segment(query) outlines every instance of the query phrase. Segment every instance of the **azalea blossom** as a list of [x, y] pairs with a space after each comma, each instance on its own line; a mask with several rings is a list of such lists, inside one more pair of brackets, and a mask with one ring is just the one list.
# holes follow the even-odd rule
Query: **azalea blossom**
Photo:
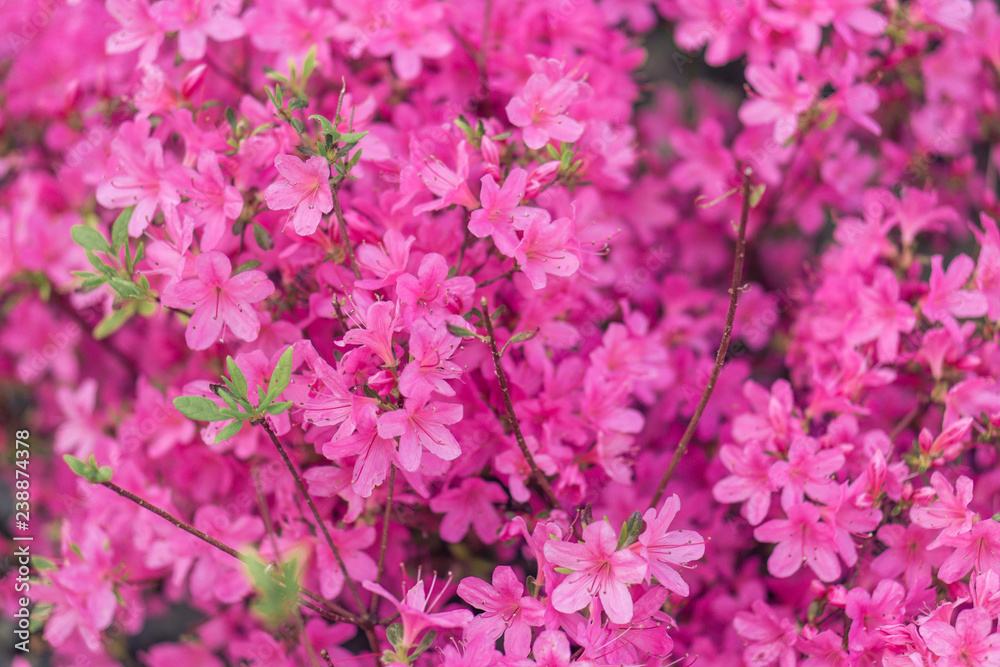
[[260, 327], [259, 317], [251, 305], [268, 297], [276, 288], [263, 272], [254, 269], [232, 276], [232, 266], [228, 258], [220, 252], [212, 251], [200, 254], [194, 261], [195, 277], [172, 285], [165, 290], [162, 299], [163, 306], [195, 310], [186, 329], [185, 339], [192, 350], [204, 350], [220, 339], [225, 326], [240, 340], [251, 341], [256, 340]]

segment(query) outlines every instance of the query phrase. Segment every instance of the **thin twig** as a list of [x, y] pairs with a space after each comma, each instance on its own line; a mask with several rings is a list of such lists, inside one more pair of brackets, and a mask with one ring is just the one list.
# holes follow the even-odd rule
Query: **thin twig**
[[[395, 481], [396, 469], [393, 465], [390, 470], [388, 482], [388, 494], [384, 513], [379, 557], [378, 557], [376, 578], [374, 583], [379, 584], [383, 573], [388, 541], [388, 531], [393, 501], [393, 494]], [[378, 597], [373, 595], [369, 611], [369, 618], [374, 617], [377, 610], [378, 601]]]
[[356, 261], [353, 248], [349, 240], [346, 220], [344, 217], [339, 198], [340, 182], [334, 186], [332, 191], [335, 216], [337, 220], [339, 229], [348, 259], [355, 278], [360, 280], [362, 277]]
[[[111, 482], [103, 482], [102, 485], [120, 496], [161, 517], [173, 525], [207, 543], [232, 557], [245, 563], [256, 563], [258, 559], [238, 551], [176, 517], [167, 511], [124, 489]], [[300, 601], [300, 605], [315, 609], [327, 617], [359, 626], [365, 625], [362, 619], [335, 604], [326, 602], [317, 594], [304, 587], [298, 586], [303, 597]], [[311, 605], [321, 605], [318, 609]]]
[[483, 318], [487, 332], [489, 345], [503, 398], [508, 419], [512, 427], [518, 445], [547, 501], [552, 509], [562, 508], [548, 480], [535, 461], [525, 440], [515, 413], [506, 376], [501, 363], [501, 356], [497, 345], [487, 301], [483, 296], [482, 303]]
[[746, 251], [745, 240], [745, 232], [751, 204], [751, 170], [748, 166], [745, 170], [741, 188], [742, 208], [738, 229], [729, 305], [722, 337], [712, 371], [704, 391], [651, 502], [650, 507], [657, 506], [680, 460], [685, 453], [711, 396], [725, 361], [732, 333], [738, 300], [742, 287], [742, 275]]
[[265, 419], [258, 422], [264, 429], [277, 449], [286, 467], [292, 475], [300, 493], [306, 500], [317, 523], [341, 570], [347, 584], [357, 604], [359, 611], [363, 614], [364, 608], [359, 593], [349, 573], [339, 550], [333, 541], [328, 529], [306, 488], [305, 484], [277, 437]]

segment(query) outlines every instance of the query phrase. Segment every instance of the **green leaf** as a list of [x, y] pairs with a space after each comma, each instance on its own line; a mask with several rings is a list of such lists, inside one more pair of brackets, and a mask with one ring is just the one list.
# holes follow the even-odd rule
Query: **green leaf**
[[243, 272], [255, 269], [263, 264], [258, 260], [249, 260], [238, 265], [233, 271], [232, 275], [236, 275]]
[[304, 61], [303, 66], [302, 79], [303, 85], [307, 82], [316, 65], [316, 61], [317, 49], [316, 45], [313, 45], [308, 52]]
[[447, 327], [449, 332], [454, 335], [463, 338], [476, 338], [479, 336], [474, 331], [460, 327], [448, 322]]
[[113, 224], [112, 231], [112, 244], [113, 250], [117, 253], [128, 237], [128, 227], [134, 210], [134, 206], [125, 209], [119, 214]]
[[109, 279], [105, 276], [90, 274], [81, 281], [80, 291], [85, 292], [89, 292], [105, 284]]
[[750, 207], [755, 208], [760, 203], [766, 188], [766, 183], [762, 183], [756, 186], [752, 186], [750, 190]]
[[217, 444], [225, 441], [236, 435], [242, 428], [244, 424], [244, 421], [237, 420], [232, 423], [220, 431], [215, 438], [213, 442]]
[[101, 483], [110, 482], [113, 476], [113, 469], [107, 466], [102, 466], [97, 469], [97, 471], [95, 479], [96, 483]]
[[537, 334], [539, 330], [535, 330], [519, 332], [510, 338], [500, 351], [501, 355], [502, 355], [508, 346], [514, 343], [522, 342], [534, 338]]
[[437, 637], [437, 630], [430, 630], [421, 640], [415, 651], [408, 656], [411, 660], [418, 657], [428, 649]]
[[362, 155], [363, 149], [359, 148], [353, 155], [351, 159], [348, 164], [348, 171], [354, 168], [358, 163]]
[[296, 131], [297, 133], [302, 134], [305, 132], [305, 127], [303, 122], [298, 118], [291, 118], [289, 122]]
[[309, 104], [308, 100], [300, 97], [296, 97], [290, 101], [288, 106], [289, 110], [299, 110], [307, 108]]
[[247, 394], [247, 383], [244, 375], [237, 365], [235, 361], [231, 356], [227, 356], [226, 361], [228, 373], [230, 378], [233, 383], [233, 388], [237, 397], [245, 398]]
[[135, 313], [134, 308], [130, 307], [124, 307], [111, 313], [100, 321], [95, 327], [93, 334], [95, 339], [100, 340], [109, 336], [122, 327]]
[[85, 462], [69, 454], [64, 454], [63, 457], [64, 462], [68, 465], [75, 474], [82, 477], [87, 478], [89, 467]]
[[173, 405], [183, 414], [189, 418], [198, 421], [208, 422], [225, 420], [231, 418], [211, 400], [205, 397], [193, 396], [181, 396], [173, 399]]
[[314, 114], [309, 116], [309, 119], [317, 121], [320, 125], [322, 132], [335, 138], [335, 140], [340, 136], [330, 121], [325, 117], [319, 114]]
[[267, 413], [273, 415], [277, 415], [282, 413], [289, 409], [293, 405], [292, 401], [287, 401], [285, 402], [273, 403], [269, 405], [266, 409]]
[[102, 234], [96, 230], [82, 225], [78, 225], [71, 228], [71, 234], [74, 241], [83, 248], [97, 252], [102, 252], [106, 253], [111, 252], [111, 247], [108, 242]]
[[277, 108], [280, 108], [280, 105], [277, 100], [275, 95], [272, 93], [271, 89], [265, 86], [265, 91], [273, 105]]
[[101, 260], [89, 249], [85, 249], [86, 256], [94, 268], [98, 270], [102, 274], [106, 276], [111, 276], [116, 275], [114, 268], [110, 267]]
[[298, 597], [300, 588], [297, 579], [298, 561], [294, 559], [271, 571], [261, 560], [251, 560], [245, 563], [256, 592], [256, 598], [252, 604], [253, 611], [271, 628], [278, 628], [298, 611]]
[[[288, 79], [282, 74], [270, 67], [265, 67], [264, 70], [265, 76], [275, 81], [283, 83], [288, 83]], [[277, 88], [280, 89], [280, 86]]]
[[225, 111], [226, 120], [230, 127], [234, 136], [237, 134], [237, 122], [234, 110], [230, 107], [227, 107]]
[[32, 555], [31, 558], [31, 562], [36, 571], [48, 571], [57, 569], [56, 565], [50, 560], [42, 556]]
[[271, 375], [266, 396], [264, 402], [265, 406], [270, 405], [272, 401], [280, 395], [288, 385], [290, 381], [291, 368], [293, 359], [293, 351], [291, 347], [288, 347], [279, 359]]
[[209, 386], [215, 394], [224, 401], [231, 410], [238, 411], [239, 407], [235, 396], [229, 388], [220, 384], [213, 384]]
[[386, 628], [386, 635], [387, 639], [396, 651], [400, 651], [404, 635], [403, 631], [403, 627], [401, 623], [393, 623]]
[[110, 277], [108, 282], [114, 290], [124, 298], [129, 299], [136, 299], [141, 298], [142, 292], [134, 283], [119, 277]]
[[559, 573], [564, 574], [572, 574], [573, 570], [568, 569], [570, 568], [560, 567], [555, 567], [554, 570]]
[[365, 132], [355, 133], [347, 133], [341, 134], [340, 139], [341, 142], [347, 144], [355, 144], [365, 137], [368, 133], [366, 130]]
[[263, 250], [271, 250], [274, 246], [273, 239], [267, 230], [263, 226], [256, 222], [253, 222], [253, 236], [259, 247]]
[[619, 537], [617, 549], [622, 549], [634, 543], [643, 529], [643, 518], [641, 512], [635, 511], [628, 519], [623, 526]]

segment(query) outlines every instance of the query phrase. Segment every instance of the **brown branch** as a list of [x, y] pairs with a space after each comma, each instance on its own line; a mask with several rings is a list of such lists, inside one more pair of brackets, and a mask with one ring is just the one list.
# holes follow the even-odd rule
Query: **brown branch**
[[504, 401], [507, 417], [513, 430], [518, 445], [531, 470], [536, 482], [542, 491], [548, 503], [552, 509], [562, 508], [548, 480], [535, 461], [527, 445], [515, 413], [506, 376], [501, 363], [501, 356], [497, 344], [487, 301], [483, 296], [482, 303], [483, 318], [488, 336], [488, 342], [491, 352], [495, 369]]
[[[353, 580], [347, 570], [346, 564], [332, 538], [327, 527], [307, 490], [303, 480], [267, 421], [263, 418], [259, 423], [264, 429], [277, 449], [286, 467], [293, 477], [300, 493], [306, 500], [317, 523], [341, 570], [347, 584], [357, 604], [360, 613], [364, 613], [364, 608], [358, 591]], [[373, 650], [377, 650], [377, 647], [373, 646]]]
[[344, 246], [351, 267], [356, 279], [361, 279], [362, 277], [356, 261], [353, 248], [349, 241], [347, 225], [340, 203], [339, 198], [340, 183], [337, 183], [332, 190], [335, 217], [336, 217]]
[[745, 232], [751, 206], [751, 170], [748, 166], [744, 171], [743, 180], [741, 188], [742, 206], [738, 229], [729, 305], [722, 337], [711, 374], [697, 406], [651, 501], [650, 506], [656, 508], [680, 460], [685, 453], [711, 396], [725, 361], [732, 333], [738, 300], [742, 287], [742, 275], [746, 251], [745, 240]]
[[[383, 573], [388, 541], [388, 532], [393, 500], [393, 495], [395, 480], [396, 470], [395, 466], [391, 466], [388, 482], [388, 494], [384, 513], [379, 557], [378, 557], [376, 578], [374, 583], [379, 584]], [[373, 618], [376, 613], [378, 604], [378, 597], [373, 594], [369, 611], [369, 618]]]
[[[159, 516], [175, 526], [232, 557], [245, 563], [257, 563], [256, 559], [249, 555], [238, 551], [178, 518], [167, 511], [124, 489], [111, 482], [103, 482], [102, 485], [122, 497]], [[299, 585], [302, 597], [299, 604], [315, 611], [328, 618], [360, 626], [364, 626], [364, 621], [355, 615], [333, 603], [326, 602], [316, 593]]]

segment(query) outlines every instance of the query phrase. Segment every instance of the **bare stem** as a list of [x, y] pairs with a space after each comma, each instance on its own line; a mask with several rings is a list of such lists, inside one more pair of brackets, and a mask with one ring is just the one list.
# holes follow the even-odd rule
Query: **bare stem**
[[497, 344], [486, 298], [484, 297], [482, 301], [483, 318], [488, 336], [488, 341], [503, 398], [508, 419], [514, 432], [517, 443], [532, 472], [534, 478], [552, 509], [560, 508], [561, 506], [548, 480], [535, 461], [527, 445], [514, 410], [506, 376], [501, 363], [501, 356]]
[[[255, 558], [234, 549], [173, 515], [169, 512], [152, 504], [140, 497], [122, 488], [111, 482], [103, 482], [102, 485], [120, 496], [161, 517], [173, 525], [207, 543], [232, 557], [245, 563], [253, 563], [257, 562]], [[307, 607], [328, 618], [361, 626], [365, 625], [362, 619], [335, 604], [326, 602], [317, 594], [304, 587], [299, 586], [302, 596], [300, 600], [300, 605]]]
[[340, 182], [332, 190], [333, 197], [334, 211], [346, 253], [348, 257], [350, 265], [356, 279], [361, 279], [362, 277], [356, 261], [353, 248], [349, 240], [346, 220], [343, 213], [339, 198]]
[[732, 333], [738, 300], [742, 287], [742, 275], [746, 250], [745, 241], [745, 232], [751, 206], [751, 168], [745, 168], [741, 189], [742, 207], [738, 229], [729, 305], [722, 337], [711, 374], [697, 406], [651, 501], [650, 507], [657, 506], [680, 460], [686, 452], [703, 413], [711, 396], [725, 361]]
[[[396, 470], [395, 466], [391, 466], [388, 482], [388, 494], [384, 511], [380, 550], [377, 565], [377, 571], [375, 583], [378, 584], [384, 571], [384, 565], [387, 548], [390, 517], [392, 508]], [[371, 602], [369, 613], [369, 618], [373, 618], [377, 610], [378, 600], [377, 596], [373, 596]]]
[[336, 560], [361, 613], [365, 612], [360, 596], [353, 580], [347, 570], [346, 565], [336, 545], [333, 541], [328, 529], [306, 488], [304, 482], [275, 434], [266, 420], [261, 420], [260, 424], [267, 433], [278, 451], [286, 467], [292, 475], [299, 491], [309, 506], [316, 522]]

